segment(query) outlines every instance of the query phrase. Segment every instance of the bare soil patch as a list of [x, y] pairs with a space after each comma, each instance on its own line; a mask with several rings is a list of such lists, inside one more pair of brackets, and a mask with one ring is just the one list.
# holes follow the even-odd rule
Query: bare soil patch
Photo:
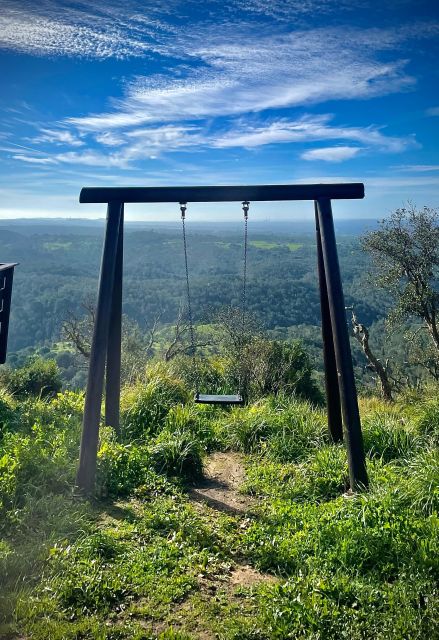
[[263, 582], [270, 583], [276, 582], [276, 578], [273, 576], [268, 574], [264, 574], [249, 565], [239, 565], [231, 571], [229, 579], [229, 585], [234, 588], [239, 587], [251, 587]]
[[245, 515], [255, 503], [255, 500], [248, 496], [242, 495], [239, 490], [245, 479], [245, 470], [242, 456], [234, 452], [216, 452], [209, 457], [205, 466], [205, 477], [199, 484], [190, 491], [191, 498], [198, 502], [203, 502], [215, 509], [237, 515]]

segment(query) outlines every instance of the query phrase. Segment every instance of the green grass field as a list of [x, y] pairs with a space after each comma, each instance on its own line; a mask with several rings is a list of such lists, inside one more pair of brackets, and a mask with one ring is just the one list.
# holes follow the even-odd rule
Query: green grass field
[[[436, 391], [403, 398], [391, 407], [374, 398], [360, 401], [371, 486], [368, 492], [347, 496], [347, 465], [344, 447], [329, 443], [324, 412], [292, 397], [266, 397], [244, 408], [229, 410], [193, 405], [184, 384], [169, 373], [155, 370], [146, 380], [125, 391], [122, 400], [123, 431], [119, 439], [108, 426], [101, 429], [96, 497], [91, 502], [75, 496], [72, 490], [77, 460], [83, 397], [68, 391], [49, 401], [32, 398], [19, 403], [3, 391], [0, 396], [0, 499], [1, 521], [0, 564], [0, 638], [67, 639], [187, 639], [191, 638], [252, 639], [417, 639], [438, 637], [438, 509], [439, 495], [438, 448], [439, 408]], [[224, 482], [205, 482], [201, 466], [208, 470], [215, 456], [242, 462], [242, 478], [235, 468], [235, 487], [228, 490], [227, 467], [223, 472]], [[202, 491], [221, 498], [205, 502], [195, 498]]]
[[48, 251], [57, 251], [61, 250], [65, 251], [69, 250], [72, 246], [72, 242], [62, 242], [58, 241], [60, 242], [46, 242], [43, 244], [43, 248]]
[[263, 240], [252, 240], [248, 243], [252, 246], [259, 249], [268, 250], [279, 248], [284, 246], [288, 247], [290, 251], [295, 251], [302, 247], [302, 244], [293, 242], [285, 243], [271, 242]]

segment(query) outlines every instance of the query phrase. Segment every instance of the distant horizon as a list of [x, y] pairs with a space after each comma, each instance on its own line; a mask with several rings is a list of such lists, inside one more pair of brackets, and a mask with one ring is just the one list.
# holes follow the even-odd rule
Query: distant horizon
[[[66, 218], [23, 218], [19, 219], [0, 220], [0, 231], [4, 229], [27, 235], [43, 234], [82, 233], [93, 233], [98, 232], [103, 234], [105, 222], [105, 218], [91, 219], [82, 218], [78, 219]], [[277, 236], [284, 234], [295, 236], [315, 234], [315, 221], [310, 218], [285, 219], [254, 219], [250, 221], [249, 228], [250, 235]], [[195, 233], [211, 234], [240, 233], [242, 229], [242, 220], [219, 220], [214, 218], [210, 220], [194, 220], [187, 224], [187, 229]], [[370, 218], [334, 218], [336, 234], [341, 235], [359, 236], [370, 230], [377, 228], [379, 220]], [[154, 220], [131, 220], [125, 221], [125, 232], [130, 233], [149, 230], [163, 231], [164, 233], [181, 232], [181, 221], [177, 219], [164, 221]]]

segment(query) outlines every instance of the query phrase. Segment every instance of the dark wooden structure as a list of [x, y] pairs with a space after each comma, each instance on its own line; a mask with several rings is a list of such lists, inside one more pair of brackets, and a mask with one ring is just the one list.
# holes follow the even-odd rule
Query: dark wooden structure
[[17, 264], [15, 263], [0, 263], [0, 364], [2, 364], [6, 361], [9, 324], [14, 269]]
[[106, 389], [105, 422], [118, 430], [119, 426], [123, 241], [124, 203], [161, 203], [165, 202], [186, 203], [194, 202], [271, 201], [309, 200], [315, 203], [318, 269], [322, 318], [322, 330], [329, 432], [335, 442], [345, 439], [348, 455], [350, 484], [353, 491], [368, 484], [358, 405], [335, 236], [331, 204], [333, 199], [359, 199], [364, 197], [364, 185], [360, 183], [339, 184], [174, 187], [83, 188], [80, 195], [80, 203], [107, 203], [107, 219], [100, 274], [96, 315], [89, 366], [77, 484], [84, 492], [92, 492], [94, 488], [105, 366], [106, 370]]

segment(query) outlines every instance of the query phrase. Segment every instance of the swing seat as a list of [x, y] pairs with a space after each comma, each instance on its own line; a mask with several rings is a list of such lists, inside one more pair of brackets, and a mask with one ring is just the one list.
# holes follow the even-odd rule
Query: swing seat
[[221, 405], [243, 405], [244, 401], [241, 395], [218, 395], [200, 394], [196, 394], [194, 399], [196, 403], [202, 404]]

